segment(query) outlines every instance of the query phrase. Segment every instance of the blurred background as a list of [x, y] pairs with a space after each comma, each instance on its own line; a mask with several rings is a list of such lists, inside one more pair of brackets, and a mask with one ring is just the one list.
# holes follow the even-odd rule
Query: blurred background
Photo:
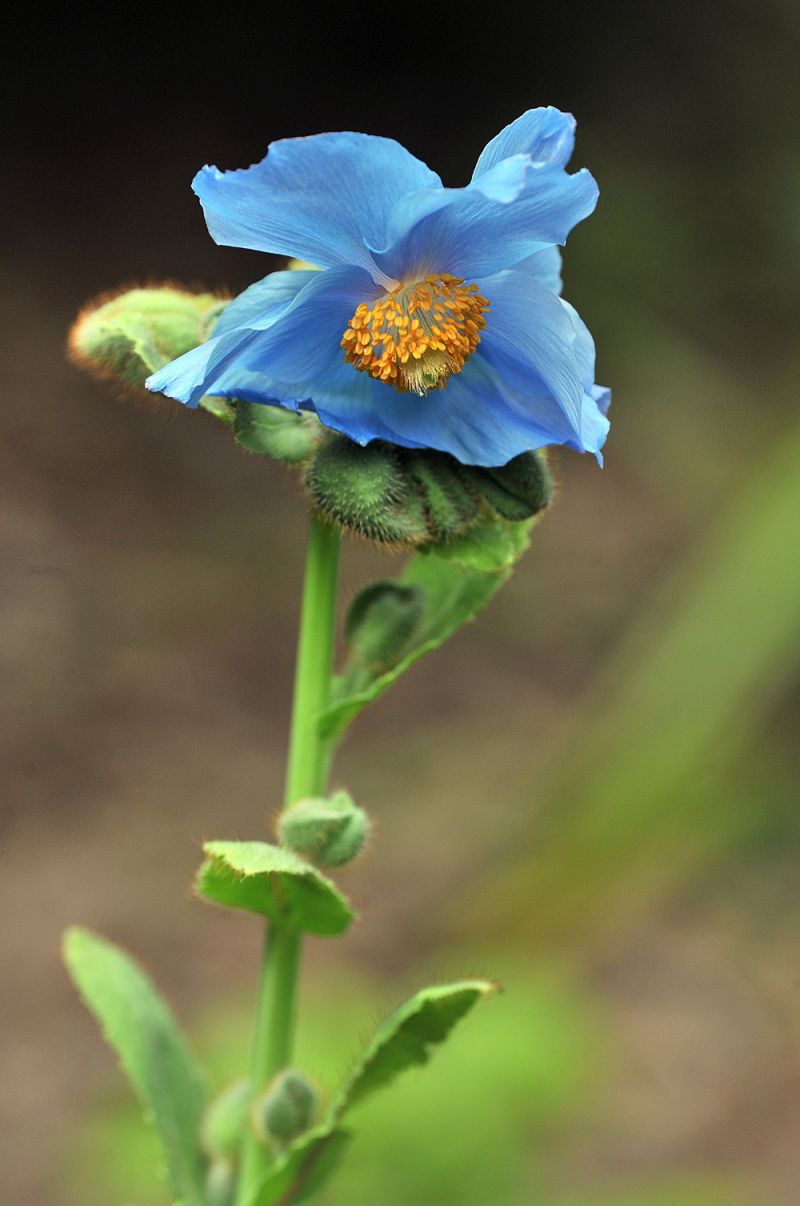
[[[277, 137], [344, 128], [396, 136], [452, 184], [464, 183], [484, 142], [528, 106], [553, 103], [578, 115], [576, 166], [589, 165], [601, 185], [601, 207], [569, 240], [564, 289], [596, 335], [599, 380], [616, 391], [605, 469], [561, 450], [553, 457], [560, 493], [514, 578], [477, 622], [415, 668], [355, 726], [334, 771], [377, 820], [372, 851], [344, 877], [363, 918], [344, 942], [308, 944], [300, 1057], [333, 1087], [376, 1018], [428, 977], [476, 972], [502, 978], [508, 991], [473, 1015], [429, 1068], [413, 1073], [366, 1112], [348, 1162], [323, 1202], [332, 1206], [793, 1206], [800, 1196], [800, 833], [797, 730], [800, 711], [800, 447], [797, 318], [800, 299], [800, 10], [788, 0], [533, 6], [263, 8], [256, 22], [202, 3], [145, 25], [137, 13], [112, 28], [20, 15], [20, 41], [3, 62], [11, 169], [4, 179], [3, 329], [9, 334], [2, 410], [2, 767], [0, 1199], [16, 1206], [165, 1206], [150, 1139], [58, 960], [60, 933], [69, 922], [89, 924], [136, 952], [175, 1004], [218, 1082], [245, 1066], [260, 925], [195, 902], [187, 889], [205, 837], [257, 837], [280, 799], [306, 510], [292, 473], [244, 453], [208, 415], [120, 401], [65, 362], [67, 326], [85, 299], [121, 284], [166, 279], [236, 292], [281, 262], [212, 244], [189, 184], [199, 165], [247, 166]], [[344, 594], [400, 565], [352, 543], [344, 556]]]

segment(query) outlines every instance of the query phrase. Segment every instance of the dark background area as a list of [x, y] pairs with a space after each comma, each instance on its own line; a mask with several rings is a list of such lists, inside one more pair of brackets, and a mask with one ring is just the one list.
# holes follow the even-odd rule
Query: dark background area
[[[291, 474], [243, 453], [211, 419], [166, 403], [124, 403], [65, 362], [66, 330], [87, 298], [122, 284], [166, 279], [236, 292], [283, 262], [212, 244], [189, 183], [200, 165], [246, 166], [275, 138], [346, 128], [395, 136], [453, 185], [465, 182], [484, 142], [527, 107], [553, 103], [579, 118], [574, 167], [589, 166], [601, 186], [600, 207], [567, 246], [564, 289], [598, 340], [598, 379], [616, 391], [605, 471], [572, 454], [554, 456], [560, 496], [514, 579], [479, 622], [417, 668], [355, 729], [336, 772], [378, 819], [371, 855], [346, 878], [365, 920], [339, 947], [312, 945], [307, 979], [310, 1043], [335, 1065], [324, 994], [368, 1018], [434, 969], [504, 971], [510, 993], [460, 1038], [485, 1089], [473, 1106], [465, 1072], [455, 1122], [424, 1116], [425, 1093], [449, 1111], [461, 1064], [420, 1074], [365, 1134], [332, 1205], [687, 1206], [796, 1203], [800, 1186], [797, 834], [799, 571], [791, 516], [800, 474], [796, 432], [800, 279], [800, 15], [790, 0], [666, 4], [413, 6], [264, 7], [256, 19], [210, 5], [84, 20], [22, 14], [4, 59], [3, 326], [7, 339], [0, 461], [2, 584], [2, 1036], [0, 1197], [21, 1206], [151, 1206], [160, 1203], [114, 1070], [58, 965], [59, 933], [74, 920], [95, 926], [139, 953], [212, 1054], [242, 1029], [259, 950], [256, 926], [200, 908], [186, 889], [204, 837], [256, 837], [280, 793], [306, 510]], [[346, 549], [345, 592], [394, 567], [361, 546]], [[415, 1150], [420, 1181], [374, 1182], [403, 1137]], [[507, 1180], [486, 1191], [470, 1161], [487, 1133]], [[449, 1131], [467, 1136], [451, 1167], [435, 1162]]]

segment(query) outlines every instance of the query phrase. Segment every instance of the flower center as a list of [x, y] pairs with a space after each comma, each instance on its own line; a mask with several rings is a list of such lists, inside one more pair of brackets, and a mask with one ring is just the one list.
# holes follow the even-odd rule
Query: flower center
[[423, 396], [429, 389], [442, 389], [451, 375], [459, 372], [480, 341], [480, 331], [485, 325], [484, 313], [491, 303], [478, 293], [476, 284], [465, 285], [463, 279], [447, 274], [426, 276], [422, 281], [398, 286], [371, 304], [363, 303], [358, 306], [341, 340], [346, 362], [377, 379], [392, 385], [400, 392], [413, 392]]

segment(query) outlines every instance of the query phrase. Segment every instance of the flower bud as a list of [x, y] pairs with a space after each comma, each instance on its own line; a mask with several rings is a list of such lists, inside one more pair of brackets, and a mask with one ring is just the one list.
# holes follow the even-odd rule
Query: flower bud
[[353, 861], [361, 851], [369, 832], [369, 821], [365, 811], [355, 804], [347, 791], [337, 791], [329, 798], [311, 798], [298, 802], [281, 815], [278, 826], [279, 839], [284, 845], [300, 855], [325, 867], [339, 867]]
[[529, 452], [515, 457], [504, 466], [493, 468], [467, 468], [466, 472], [470, 481], [488, 503], [503, 517], [509, 520], [518, 521], [531, 517], [546, 508], [552, 498], [553, 482], [544, 453]]
[[277, 1075], [260, 1098], [254, 1104], [252, 1114], [254, 1127], [260, 1137], [278, 1147], [286, 1146], [309, 1128], [313, 1121], [317, 1104], [317, 1094], [315, 1088], [303, 1073], [293, 1068], [287, 1068]]
[[352, 601], [345, 622], [345, 634], [350, 650], [352, 660], [366, 666], [374, 673], [383, 673], [397, 664], [417, 629], [424, 610], [425, 596], [419, 587], [391, 581], [377, 581], [362, 589]]
[[233, 404], [234, 416], [234, 432], [237, 443], [253, 452], [270, 457], [291, 465], [298, 464], [307, 459], [324, 439], [324, 429], [315, 415], [303, 412], [297, 413], [278, 406], [236, 400]]
[[227, 301], [209, 293], [195, 294], [169, 286], [129, 290], [91, 303], [81, 313], [71, 329], [68, 346], [71, 357], [75, 363], [100, 378], [112, 380], [125, 387], [143, 389], [146, 378], [153, 372], [206, 340]]
[[236, 1183], [236, 1174], [233, 1166], [228, 1160], [218, 1159], [211, 1163], [206, 1174], [205, 1191], [205, 1200], [209, 1206], [233, 1206]]
[[403, 459], [421, 495], [430, 538], [433, 542], [451, 539], [465, 532], [477, 519], [479, 508], [478, 495], [460, 471], [457, 460], [446, 454], [433, 451], [404, 453]]
[[325, 517], [363, 537], [387, 545], [409, 546], [425, 542], [429, 537], [421, 500], [404, 470], [397, 449], [378, 441], [363, 447], [344, 437], [335, 436], [327, 441], [310, 461], [305, 474], [305, 484], [316, 506]]
[[250, 1083], [247, 1078], [232, 1083], [209, 1103], [203, 1116], [200, 1133], [202, 1146], [207, 1153], [221, 1159], [231, 1158], [237, 1151], [248, 1121], [250, 1105]]

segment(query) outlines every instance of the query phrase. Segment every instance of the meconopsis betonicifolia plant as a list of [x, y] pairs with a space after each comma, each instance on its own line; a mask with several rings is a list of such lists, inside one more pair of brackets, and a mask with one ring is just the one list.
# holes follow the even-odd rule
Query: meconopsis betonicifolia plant
[[[461, 1017], [497, 985], [475, 978], [423, 988], [387, 1017], [340, 1088], [323, 1101], [312, 1070], [293, 1065], [297, 983], [304, 935], [332, 938], [348, 929], [356, 915], [330, 873], [356, 859], [369, 835], [369, 816], [345, 791], [327, 787], [335, 749], [353, 720], [417, 660], [471, 620], [508, 578], [553, 490], [545, 449], [559, 444], [600, 457], [608, 430], [609, 390], [596, 384], [594, 341], [574, 308], [561, 297], [561, 248], [574, 225], [593, 212], [599, 191], [589, 171], [568, 172], [575, 126], [573, 117], [550, 107], [530, 110], [498, 133], [481, 152], [468, 185], [445, 189], [438, 175], [394, 140], [355, 132], [275, 141], [260, 164], [238, 171], [204, 167], [192, 183], [215, 242], [290, 257], [290, 262], [231, 299], [169, 286], [128, 290], [88, 305], [73, 326], [69, 347], [75, 362], [136, 396], [155, 391], [211, 414], [246, 451], [295, 467], [306, 498], [309, 532], [284, 801], [271, 840], [209, 840], [194, 886], [201, 899], [261, 915], [268, 929], [249, 1068], [230, 1068], [232, 1084], [214, 1096], [171, 1012], [137, 964], [125, 953], [85, 929], [72, 929], [64, 942], [68, 970], [122, 1063], [162, 1146], [174, 1198], [185, 1206], [283, 1206], [313, 1197], [334, 1173], [350, 1142], [349, 1111], [413, 1064], [423, 1063]], [[341, 533], [409, 554], [400, 575], [371, 583], [356, 594], [343, 620], [344, 659], [333, 668]]]

